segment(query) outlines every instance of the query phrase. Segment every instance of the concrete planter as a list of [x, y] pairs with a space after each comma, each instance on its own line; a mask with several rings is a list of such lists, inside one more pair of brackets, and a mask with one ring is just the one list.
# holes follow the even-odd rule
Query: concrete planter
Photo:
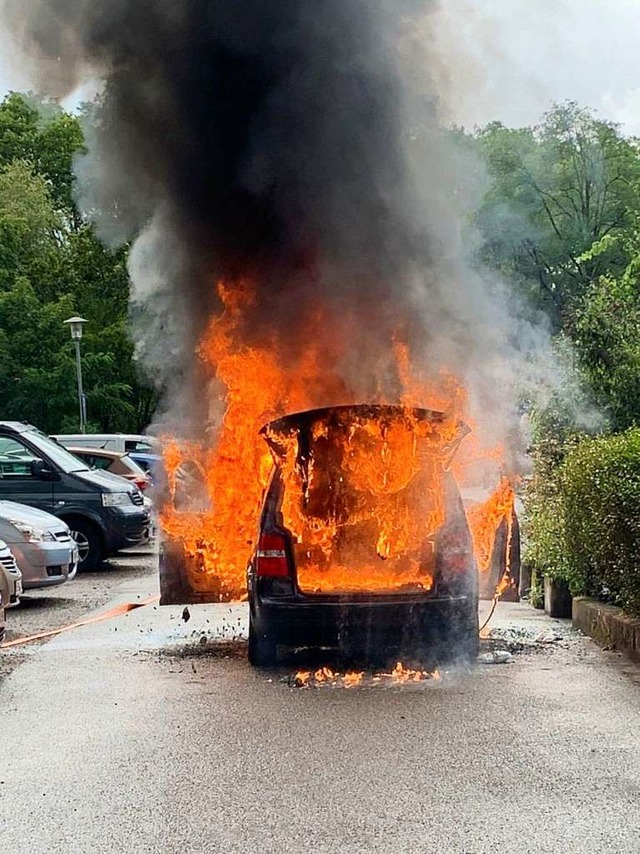
[[559, 618], [571, 618], [572, 614], [572, 599], [567, 582], [546, 577], [544, 578], [544, 589], [545, 611], [550, 617]]
[[573, 600], [573, 624], [605, 648], [613, 649], [627, 656], [636, 662], [640, 662], [640, 619], [627, 616], [620, 608], [606, 604], [584, 597], [579, 597]]
[[518, 591], [520, 600], [525, 599], [529, 597], [532, 583], [532, 569], [530, 565], [525, 562], [521, 562]]

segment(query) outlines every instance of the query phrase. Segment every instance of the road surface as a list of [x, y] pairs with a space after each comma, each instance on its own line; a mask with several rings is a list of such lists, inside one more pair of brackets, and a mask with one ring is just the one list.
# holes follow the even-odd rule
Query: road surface
[[[154, 546], [145, 546], [136, 549], [132, 549], [104, 562], [100, 568], [91, 572], [80, 572], [72, 581], [49, 588], [29, 590], [22, 595], [20, 605], [7, 611], [7, 625], [5, 641], [9, 642], [18, 638], [35, 634], [73, 623], [84, 618], [96, 609], [106, 605], [124, 580], [134, 580], [149, 577], [152, 571], [155, 550]], [[10, 652], [0, 653], [0, 681], [24, 660], [26, 651], [21, 647]]]
[[[185, 625], [181, 609], [148, 607], [107, 622], [92, 624], [29, 650], [0, 686], [0, 850], [29, 854], [128, 852], [154, 854], [348, 852], [634, 852], [640, 851], [640, 671], [524, 606], [503, 606], [497, 614], [496, 627], [514, 626], [508, 638], [523, 638], [527, 646], [504, 665], [479, 665], [471, 672], [445, 672], [439, 681], [393, 686], [388, 677], [357, 687], [291, 687], [292, 666], [270, 674], [251, 670], [244, 657], [245, 608], [197, 607]], [[143, 600], [157, 589], [151, 570], [125, 579], [110, 603]]]

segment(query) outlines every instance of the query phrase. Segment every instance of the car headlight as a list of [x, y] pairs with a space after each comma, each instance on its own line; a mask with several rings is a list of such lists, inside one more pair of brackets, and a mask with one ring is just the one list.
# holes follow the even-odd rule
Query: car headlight
[[131, 502], [130, 494], [127, 492], [115, 492], [113, 493], [102, 493], [102, 505], [105, 507], [112, 507], [129, 505]]
[[42, 529], [35, 528], [23, 522], [14, 520], [10, 520], [10, 523], [18, 530], [19, 530], [28, 542], [55, 542], [55, 537], [50, 531]]

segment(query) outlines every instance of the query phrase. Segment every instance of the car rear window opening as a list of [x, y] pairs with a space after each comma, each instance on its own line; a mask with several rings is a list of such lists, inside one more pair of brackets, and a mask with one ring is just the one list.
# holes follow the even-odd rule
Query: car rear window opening
[[279, 491], [279, 508], [283, 525], [292, 536], [299, 589], [308, 593], [328, 593], [336, 591], [429, 590], [433, 583], [438, 535], [449, 515], [446, 465], [460, 439], [462, 425], [447, 420], [439, 413], [396, 407], [342, 407], [286, 418], [268, 425], [264, 432], [278, 469], [273, 488]]

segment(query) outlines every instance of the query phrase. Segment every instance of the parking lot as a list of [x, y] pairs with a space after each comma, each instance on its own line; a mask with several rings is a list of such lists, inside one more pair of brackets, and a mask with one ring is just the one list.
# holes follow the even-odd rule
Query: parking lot
[[[22, 595], [20, 605], [7, 611], [6, 643], [22, 637], [30, 636], [75, 623], [106, 604], [117, 594], [117, 588], [125, 582], [144, 578], [157, 572], [153, 545], [127, 551], [105, 562], [101, 569], [91, 572], [79, 572], [72, 581], [49, 589], [34, 590]], [[0, 657], [0, 679], [12, 671], [40, 642], [35, 642], [22, 646], [11, 647], [3, 651]]]

